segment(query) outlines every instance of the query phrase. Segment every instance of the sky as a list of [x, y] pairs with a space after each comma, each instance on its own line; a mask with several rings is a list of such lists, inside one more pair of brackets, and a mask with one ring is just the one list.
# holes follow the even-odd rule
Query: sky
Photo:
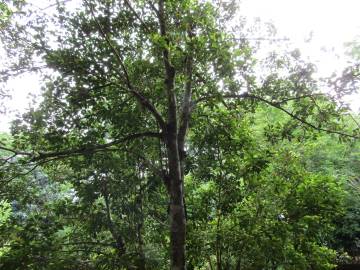
[[[343, 44], [355, 40], [360, 41], [360, 19], [359, 15], [360, 5], [360, 0], [241, 0], [240, 9], [240, 14], [250, 20], [258, 17], [264, 22], [269, 22], [273, 23], [277, 30], [277, 35], [289, 37], [291, 45], [301, 50], [303, 57], [307, 57], [311, 62], [317, 64], [319, 76], [325, 77], [330, 75], [334, 72], [340, 72], [347, 64], [349, 57], [345, 55], [346, 48]], [[345, 99], [349, 104], [353, 111], [360, 112], [360, 92]], [[312, 37], [309, 43], [309, 37]]]
[[341, 45], [344, 41], [353, 39], [359, 32], [360, 22], [359, 18], [360, 0], [241, 0], [240, 13], [245, 16], [254, 17], [258, 16], [265, 21], [273, 21], [278, 29], [295, 41], [300, 42], [314, 30], [314, 42], [336, 45]]
[[[245, 17], [250, 22], [256, 18], [260, 18], [262, 22], [271, 22], [275, 27], [280, 37], [288, 37], [294, 48], [299, 48], [303, 55], [316, 64], [321, 75], [329, 75], [334, 71], [338, 71], [346, 65], [346, 61], [344, 43], [352, 41], [356, 39], [360, 40], [360, 19], [359, 15], [360, 5], [360, 0], [241, 0], [240, 7], [240, 15]], [[11, 89], [12, 98], [6, 105], [12, 113], [5, 115], [0, 115], [0, 131], [8, 131], [9, 127], [8, 122], [13, 119], [16, 111], [23, 112], [29, 107], [29, 104], [33, 98], [28, 94], [33, 93], [39, 93], [39, 78], [32, 76], [26, 75], [8, 83], [8, 88]], [[360, 107], [360, 95], [355, 95], [348, 99], [354, 111], [358, 111]], [[310, 42], [306, 42], [310, 36], [312, 37]]]
[[[356, 39], [360, 40], [360, 19], [359, 15], [360, 5], [360, 0], [242, 0], [240, 7], [240, 14], [250, 19], [258, 17], [264, 22], [272, 22], [276, 28], [279, 36], [285, 36], [289, 38], [294, 47], [300, 48], [301, 52], [308, 57], [319, 66], [320, 73], [325, 75], [331, 73], [337, 69], [341, 69], [346, 63], [345, 50], [344, 43], [352, 41]], [[311, 42], [307, 41], [311, 36]]]

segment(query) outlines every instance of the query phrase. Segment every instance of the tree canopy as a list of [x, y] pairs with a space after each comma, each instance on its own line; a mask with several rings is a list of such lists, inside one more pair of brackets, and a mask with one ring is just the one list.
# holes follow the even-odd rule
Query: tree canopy
[[[41, 103], [13, 123], [11, 133], [0, 145], [2, 159], [1, 170], [4, 198], [0, 204], [4, 214], [0, 216], [1, 235], [10, 234], [9, 240], [1, 240], [0, 264], [7, 269], [166, 269], [266, 269], [331, 269], [336, 263], [336, 249], [349, 249], [349, 245], [335, 240], [336, 224], [348, 231], [348, 223], [340, 221], [347, 211], [347, 182], [358, 175], [358, 168], [337, 166], [358, 161], [360, 127], [356, 117], [350, 114], [340, 98], [356, 89], [359, 74], [357, 66], [348, 67], [341, 76], [321, 81], [315, 79], [316, 66], [302, 59], [297, 50], [282, 55], [274, 53], [260, 62], [252, 44], [241, 27], [231, 25], [236, 11], [236, 2], [223, 3], [214, 1], [174, 0], [144, 1], [83, 0], [78, 8], [69, 11], [66, 0], [49, 6], [52, 16], [44, 16], [44, 10], [16, 1], [10, 2], [20, 10], [0, 29], [2, 45], [11, 58], [1, 73], [3, 82], [24, 72], [37, 72], [41, 75], [43, 90]], [[321, 152], [321, 144], [328, 142], [344, 152], [344, 160], [339, 159], [331, 148], [329, 153]], [[353, 153], [349, 145], [356, 147]]]

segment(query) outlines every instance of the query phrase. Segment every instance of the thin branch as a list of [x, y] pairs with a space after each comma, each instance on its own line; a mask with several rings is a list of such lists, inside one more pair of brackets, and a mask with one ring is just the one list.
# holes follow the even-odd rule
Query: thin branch
[[35, 161], [42, 160], [49, 158], [56, 157], [62, 158], [76, 155], [80, 155], [92, 153], [110, 148], [112, 146], [117, 145], [123, 143], [127, 141], [133, 140], [138, 138], [147, 137], [162, 138], [162, 134], [157, 132], [145, 132], [141, 133], [138, 133], [132, 134], [120, 139], [104, 144], [88, 146], [85, 146], [80, 148], [68, 150], [52, 152], [42, 152], [38, 153], [38, 155], [32, 158], [31, 161]]
[[111, 82], [109, 83], [108, 83], [101, 85], [90, 88], [84, 88], [86, 91], [91, 92], [95, 90], [100, 90], [107, 87], [116, 85], [115, 83]]
[[231, 38], [228, 40], [241, 41], [249, 40], [264, 41], [290, 41], [290, 39], [288, 38], [271, 38], [255, 37], [242, 37], [238, 38], [234, 37], [235, 38]]
[[311, 123], [290, 112], [284, 108], [277, 104], [269, 101], [263, 98], [255, 96], [248, 96], [251, 98], [259, 100], [269, 105], [282, 111], [294, 119], [309, 127], [310, 127], [316, 130], [325, 132], [339, 135], [352, 138], [360, 138], [359, 136], [357, 136], [345, 133], [339, 131], [322, 128]]
[[14, 149], [3, 146], [0, 146], [0, 150], [4, 150], [10, 152], [11, 152], [16, 155], [20, 155], [31, 156], [33, 155], [33, 153], [21, 151]]
[[40, 163], [38, 164], [37, 164], [27, 171], [23, 173], [18, 173], [12, 177], [9, 178], [4, 181], [2, 181], [2, 185], [6, 184], [10, 182], [16, 178], [20, 177], [21, 176], [25, 176], [29, 174], [35, 170], [35, 169], [41, 165]]
[[92, 6], [85, 1], [89, 7], [93, 18], [94, 19], [99, 30], [106, 42], [115, 55], [116, 59], [119, 63], [122, 70], [124, 74], [118, 73], [121, 77], [125, 77], [126, 84], [130, 92], [147, 110], [151, 112], [151, 113], [157, 121], [163, 130], [165, 129], [165, 123], [162, 117], [153, 104], [137, 90], [133, 86], [131, 82], [130, 77], [127, 70], [122, 57], [113, 45], [111, 41], [106, 34], [101, 26], [94, 13]]
[[360, 124], [355, 118], [352, 114], [351, 112], [350, 114], [349, 114], [352, 119], [355, 123], [360, 130]]
[[17, 67], [13, 66], [7, 69], [1, 70], [0, 69], [0, 73], [2, 76], [6, 76], [13, 77], [21, 75], [25, 73], [34, 72], [47, 68], [46, 64], [42, 66], [23, 67]]
[[7, 163], [12, 159], [16, 157], [18, 155], [16, 153], [12, 153], [14, 154], [6, 158], [2, 158], [0, 159], [4, 161], [0, 164], [0, 166], [6, 165], [5, 164]]
[[328, 129], [322, 128], [311, 123], [290, 112], [276, 103], [272, 102], [260, 97], [251, 95], [248, 95], [249, 98], [256, 99], [261, 101], [269, 105], [282, 111], [294, 119], [309, 127], [310, 127], [316, 130], [339, 135], [346, 137], [359, 139], [360, 137], [358, 136], [353, 135], [334, 130], [330, 130]]
[[[41, 152], [36, 156], [33, 154], [31, 154], [32, 158], [28, 162], [36, 162], [33, 167], [25, 172], [18, 173], [11, 177], [3, 181], [1, 181], [3, 185], [8, 183], [17, 178], [21, 176], [26, 176], [32, 172], [38, 167], [47, 163], [57, 160], [74, 156], [82, 155], [99, 152], [100, 151], [115, 150], [119, 149], [110, 149], [110, 147], [124, 142], [144, 137], [163, 138], [162, 134], [157, 132], [145, 132], [143, 133], [138, 133], [129, 135], [121, 139], [113, 141], [109, 143], [100, 145], [96, 145], [88, 147], [84, 147], [75, 149], [53, 152]], [[31, 153], [25, 153], [30, 154]]]
[[195, 99], [192, 103], [193, 107], [200, 103], [205, 101], [214, 100], [218, 98], [225, 99], [229, 98], [240, 99], [245, 98], [249, 96], [248, 93], [244, 93], [242, 94], [237, 94], [219, 95], [214, 95], [201, 97], [196, 100]]
[[[189, 42], [187, 47], [188, 54], [186, 58], [186, 76], [185, 91], [183, 101], [182, 111], [180, 117], [180, 125], [178, 135], [179, 148], [182, 152], [184, 148], [185, 138], [189, 123], [191, 114], [191, 101], [192, 91], [193, 69], [193, 52], [192, 39], [194, 36], [191, 23], [188, 27], [187, 34], [189, 38]], [[179, 158], [183, 159], [183, 152]]]
[[316, 101], [314, 97], [310, 97], [310, 98], [314, 104], [317, 109], [318, 109], [319, 113], [323, 113], [323, 111]]
[[310, 98], [314, 101], [314, 97], [317, 96], [325, 96], [325, 94], [319, 93], [315, 94], [312, 94], [299, 96], [290, 98], [284, 99], [280, 101], [274, 102], [275, 103], [280, 105], [281, 104], [286, 103], [290, 101], [297, 100], [301, 99]]
[[252, 95], [246, 92], [247, 93], [239, 94], [228, 94], [220, 96], [211, 96], [205, 97], [198, 99], [195, 103], [195, 105], [200, 102], [205, 101], [211, 99], [219, 98], [219, 97], [223, 99], [244, 99], [246, 98], [251, 99], [258, 100], [269, 105], [282, 111], [289, 116], [307, 126], [319, 131], [327, 132], [328, 133], [340, 135], [345, 137], [359, 139], [360, 137], [358, 136], [349, 134], [339, 131], [322, 128], [313, 124], [302, 118], [291, 112], [280, 106], [281, 102], [275, 102], [267, 100], [266, 99], [259, 96]]
[[51, 161], [58, 159], [59, 158], [51, 158], [53, 159], [45, 160], [44, 160], [35, 164], [33, 167], [24, 172], [18, 173], [11, 177], [0, 182], [4, 186], [11, 182], [13, 180], [19, 177], [28, 175], [34, 171], [35, 169], [44, 164]]
[[56, 6], [61, 3], [62, 4], [64, 4], [71, 1], [72, 0], [64, 0], [62, 1], [57, 1], [56, 3], [52, 4], [49, 5], [45, 7], [41, 7], [36, 5], [33, 3], [30, 4], [35, 7], [41, 11], [43, 11], [53, 7]]
[[[245, 98], [256, 97], [249, 94], [247, 93], [249, 92], [245, 92], [242, 94], [232, 94], [218, 95], [214, 95], [201, 97], [193, 102], [193, 105], [196, 105], [201, 102], [208, 101], [213, 99], [222, 98], [220, 99], [235, 98], [239, 99], [241, 98]], [[314, 94], [304, 95], [296, 97], [289, 98], [278, 101], [270, 101], [272, 102], [277, 105], [278, 105], [289, 102], [290, 101], [308, 98], [312, 98], [316, 96], [325, 96], [325, 94], [317, 93], [319, 94]]]
[[108, 243], [94, 242], [87, 241], [83, 242], [79, 242], [67, 243], [62, 243], [63, 246], [81, 245], [96, 245], [103, 246], [107, 247], [107, 246], [111, 247], [115, 247], [114, 246], [115, 243]]
[[159, 12], [157, 8], [155, 7], [154, 2], [153, 4], [151, 0], [148, 2], [150, 6], [150, 10], [151, 9], [154, 11], [157, 16], [159, 16]]
[[128, 6], [135, 16], [140, 22], [141, 24], [145, 29], [147, 31], [150, 33], [151, 33], [151, 30], [149, 29], [145, 23], [137, 13], [135, 9], [133, 8], [128, 0], [124, 0], [125, 4]]

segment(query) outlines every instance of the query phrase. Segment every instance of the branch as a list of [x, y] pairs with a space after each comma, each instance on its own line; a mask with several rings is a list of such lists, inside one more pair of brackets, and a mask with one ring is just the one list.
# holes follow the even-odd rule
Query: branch
[[46, 10], [55, 6], [58, 6], [60, 4], [64, 4], [71, 1], [72, 0], [65, 0], [61, 1], [57, 1], [56, 3], [48, 5], [49, 6], [42, 7], [38, 6], [33, 3], [29, 4], [37, 8], [41, 11], [42, 11]]
[[356, 120], [352, 114], [351, 112], [350, 114], [349, 114], [352, 119], [359, 129], [360, 129], [360, 123]]
[[39, 162], [34, 164], [32, 168], [28, 169], [27, 171], [18, 173], [11, 177], [2, 181], [1, 181], [3, 186], [7, 185], [9, 183], [16, 178], [21, 176], [25, 176], [31, 173], [38, 167], [44, 164], [54, 160], [59, 159], [58, 157], [50, 159], [46, 160], [43, 160]]
[[269, 105], [282, 111], [294, 119], [309, 127], [310, 127], [316, 130], [325, 132], [339, 135], [351, 138], [354, 138], [359, 139], [360, 137], [358, 136], [353, 135], [334, 130], [330, 130], [328, 129], [322, 128], [311, 123], [290, 112], [276, 103], [272, 102], [260, 97], [256, 96], [249, 95], [249, 98], [256, 99], [261, 101]]
[[288, 38], [271, 38], [255, 37], [242, 37], [238, 38], [234, 37], [236, 38], [232, 38], [228, 40], [241, 41], [249, 40], [264, 41], [290, 41], [290, 39]]
[[[153, 132], [145, 132], [143, 133], [138, 133], [129, 135], [123, 138], [106, 144], [90, 146], [91, 147], [84, 147], [75, 149], [53, 152], [41, 152], [36, 156], [32, 153], [26, 153], [27, 155], [33, 157], [29, 160], [29, 164], [35, 162], [32, 168], [28, 169], [27, 171], [18, 173], [13, 176], [1, 181], [3, 185], [8, 183], [18, 177], [27, 175], [34, 171], [37, 167], [56, 160], [62, 159], [73, 156], [82, 155], [99, 152], [99, 151], [114, 150], [109, 147], [131, 140], [143, 137], [163, 138], [163, 135], [161, 133]], [[10, 151], [14, 153], [16, 152]]]
[[0, 160], [4, 161], [0, 164], [0, 166], [6, 165], [5, 164], [7, 163], [12, 159], [16, 157], [18, 155], [16, 153], [12, 153], [14, 154], [6, 158], [1, 158]]
[[[192, 93], [193, 59], [193, 52], [192, 39], [194, 35], [192, 31], [192, 26], [193, 25], [189, 24], [187, 33], [189, 38], [189, 43], [187, 47], [188, 54], [186, 58], [186, 76], [185, 91], [183, 101], [183, 106], [182, 111], [180, 117], [180, 125], [178, 135], [178, 143], [180, 151], [184, 151], [185, 138], [189, 123], [191, 114], [191, 99]], [[180, 153], [180, 158], [183, 159], [184, 157], [184, 153]]]
[[325, 94], [317, 93], [319, 94], [312, 94], [299, 96], [290, 98], [284, 99], [280, 101], [276, 102], [275, 103], [279, 105], [285, 103], [289, 102], [290, 101], [301, 99], [307, 98], [311, 98], [314, 102], [314, 97], [317, 96], [325, 96]]
[[[93, 18], [95, 21], [98, 28], [98, 29], [108, 45], [115, 55], [116, 59], [119, 63], [125, 78], [126, 84], [130, 92], [147, 110], [151, 112], [151, 113], [157, 121], [162, 129], [164, 130], [165, 128], [165, 123], [162, 117], [153, 104], [137, 90], [136, 89], [132, 84], [127, 70], [122, 57], [113, 45], [104, 31], [99, 22], [96, 18], [93, 9], [91, 5], [90, 5], [85, 1], [89, 7]], [[118, 74], [122, 77], [124, 76], [118, 72]]]
[[66, 243], [62, 243], [63, 246], [67, 246], [80, 245], [90, 245], [110, 247], [114, 247], [114, 244], [116, 243], [109, 243], [95, 242], [87, 241], [89, 242], [84, 241], [86, 242], [80, 242]]
[[7, 184], [16, 178], [21, 176], [25, 176], [29, 174], [34, 171], [37, 167], [41, 165], [40, 162], [39, 164], [35, 164], [32, 168], [27, 171], [22, 173], [18, 173], [11, 177], [2, 181], [1, 181], [3, 186]]
[[147, 3], [150, 5], [150, 9], [152, 9], [159, 18], [159, 11], [158, 10], [152, 2], [151, 0]]
[[0, 150], [4, 150], [10, 152], [11, 152], [16, 155], [20, 155], [31, 156], [33, 155], [33, 153], [21, 151], [14, 149], [3, 146], [0, 146]]
[[173, 90], [174, 86], [175, 72], [175, 67], [171, 64], [170, 59], [168, 45], [169, 47], [170, 42], [167, 36], [166, 30], [166, 26], [164, 8], [164, 0], [159, 0], [158, 18], [160, 29], [160, 34], [164, 39], [167, 45], [163, 47], [162, 51], [165, 70], [165, 81], [164, 81], [167, 93], [168, 99], [168, 121], [172, 128], [176, 130], [177, 113], [176, 104], [176, 96]]
[[150, 30], [145, 23], [137, 13], [134, 8], [133, 8], [128, 0], [124, 0], [125, 4], [128, 6], [135, 16], [140, 22], [141, 24], [145, 29], [147, 31], [150, 33], [152, 32]]
[[224, 99], [234, 98], [235, 99], [240, 99], [245, 98], [249, 96], [248, 93], [244, 93], [242, 94], [235, 94], [217, 95], [206, 96], [196, 99], [198, 100], [193, 101], [192, 104], [193, 107], [202, 102], [212, 100], [219, 98]]
[[[316, 130], [334, 134], [340, 135], [345, 137], [359, 139], [360, 137], [358, 136], [345, 133], [339, 131], [322, 128], [313, 124], [302, 118], [291, 112], [280, 106], [281, 102], [275, 102], [267, 100], [266, 99], [259, 96], [252, 95], [246, 92], [247, 93], [239, 94], [228, 94], [221, 96], [220, 97], [220, 98], [225, 99], [244, 99], [246, 98], [251, 99], [258, 100], [269, 105], [282, 111], [294, 119], [309, 127], [310, 127]], [[205, 97], [198, 99], [195, 103], [195, 105], [200, 102], [212, 99], [218, 98], [220, 96], [207, 96], [209, 97]], [[304, 96], [302, 96], [297, 98], [297, 99], [304, 98]]]
[[44, 65], [42, 66], [24, 67], [17, 67], [13, 66], [10, 68], [2, 70], [0, 70], [0, 75], [4, 76], [15, 77], [23, 74], [26, 73], [26, 74], [30, 72], [36, 72], [43, 69], [47, 68], [48, 67]]
[[[217, 95], [205, 96], [200, 98], [193, 102], [193, 105], [196, 105], [201, 102], [206, 101], [210, 101], [208, 100], [219, 98], [224, 99], [235, 98], [233, 99], [250, 98], [255, 98], [258, 96], [251, 95], [247, 92], [246, 92], [242, 94], [233, 94]], [[279, 105], [290, 101], [302, 99], [307, 98], [312, 98], [316, 96], [325, 96], [325, 94], [317, 93], [319, 94], [314, 94], [304, 95], [296, 97], [289, 98], [278, 101], [268, 101], [271, 102], [274, 104]]]
[[36, 156], [31, 159], [32, 162], [40, 160], [44, 160], [50, 158], [56, 157], [59, 158], [63, 158], [76, 155], [82, 155], [96, 152], [108, 149], [112, 146], [128, 141], [133, 140], [138, 138], [147, 137], [162, 138], [162, 134], [157, 132], [145, 132], [141, 133], [138, 133], [132, 134], [120, 139], [111, 142], [106, 144], [97, 145], [89, 146], [85, 146], [80, 148], [68, 150], [53, 152], [41, 152]]

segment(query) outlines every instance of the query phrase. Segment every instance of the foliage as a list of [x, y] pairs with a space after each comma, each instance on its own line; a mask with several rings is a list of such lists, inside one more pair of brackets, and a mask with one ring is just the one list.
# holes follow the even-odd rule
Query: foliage
[[[211, 265], [226, 269], [283, 269], [332, 269], [336, 253], [329, 246], [336, 218], [342, 216], [344, 209], [345, 192], [341, 183], [333, 177], [322, 174], [306, 172], [298, 152], [284, 142], [279, 145], [269, 147], [254, 140], [249, 132], [249, 122], [232, 117], [231, 121], [224, 121], [226, 128], [222, 129], [218, 122], [212, 129], [207, 122], [203, 127], [207, 130], [201, 130], [191, 138], [202, 141], [196, 143], [201, 149], [195, 164], [199, 164], [187, 181], [189, 215], [189, 227], [190, 239], [189, 246], [191, 261], [195, 269]], [[226, 120], [226, 112], [215, 112], [220, 114], [219, 120]]]
[[[244, 38], [239, 38], [227, 26], [235, 10], [234, 0], [223, 6], [210, 1], [82, 1], [77, 10], [67, 10], [65, 3], [59, 2], [52, 6], [54, 16], [44, 16], [43, 12], [25, 4], [19, 17], [14, 16], [2, 31], [1, 39], [11, 59], [10, 67], [1, 72], [2, 82], [27, 70], [43, 72], [43, 101], [13, 123], [11, 137], [0, 145], [2, 159], [0, 180], [3, 184], [2, 199], [14, 205], [10, 217], [6, 218], [1, 236], [8, 235], [7, 249], [0, 258], [1, 267], [9, 269], [160, 269], [205, 269], [270, 269], [332, 269], [336, 256], [334, 240], [342, 248], [348, 247], [334, 238], [334, 232], [341, 233], [339, 220], [351, 212], [346, 212], [346, 181], [359, 171], [353, 166], [357, 161], [359, 128], [348, 121], [345, 108], [337, 98], [350, 91], [346, 86], [357, 86], [354, 82], [358, 74], [350, 70], [341, 78], [330, 78], [328, 82], [335, 89], [328, 95], [322, 93], [320, 83], [314, 79], [315, 66], [303, 60], [297, 51], [282, 55], [272, 54], [263, 61], [257, 59], [252, 45]], [[333, 146], [323, 152], [323, 146], [329, 144]], [[340, 150], [343, 160], [336, 155]], [[357, 221], [350, 215], [351, 223]]]

